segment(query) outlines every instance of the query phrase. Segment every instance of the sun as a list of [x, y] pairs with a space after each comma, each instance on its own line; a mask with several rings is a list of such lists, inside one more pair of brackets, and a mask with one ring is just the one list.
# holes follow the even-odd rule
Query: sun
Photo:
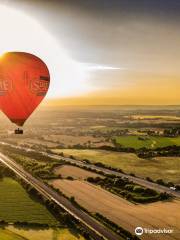
[[53, 98], [75, 96], [87, 93], [91, 88], [87, 80], [87, 73], [81, 64], [71, 59], [71, 57], [67, 54], [66, 50], [61, 47], [60, 44], [39, 22], [22, 12], [4, 5], [0, 5], [0, 27], [1, 31], [0, 44], [0, 55], [8, 51], [21, 51], [28, 52], [34, 54], [42, 59], [47, 65], [50, 71], [51, 79], [50, 89], [47, 97]]

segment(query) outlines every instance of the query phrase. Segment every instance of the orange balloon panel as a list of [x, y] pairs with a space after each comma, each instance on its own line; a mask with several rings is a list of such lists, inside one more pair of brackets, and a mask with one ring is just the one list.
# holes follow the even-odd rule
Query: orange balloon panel
[[32, 54], [20, 52], [9, 52], [0, 57], [0, 108], [11, 121], [19, 126], [22, 126], [26, 120], [44, 98], [49, 88], [50, 78], [48, 69], [44, 62], [40, 59]]

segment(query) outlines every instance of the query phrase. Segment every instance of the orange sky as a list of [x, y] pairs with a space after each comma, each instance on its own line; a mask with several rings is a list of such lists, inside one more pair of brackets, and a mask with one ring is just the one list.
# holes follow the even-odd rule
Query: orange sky
[[105, 89], [98, 89], [94, 92], [75, 97], [71, 97], [57, 98], [53, 100], [48, 100], [49, 105], [147, 105], [176, 105], [180, 104], [180, 92], [179, 94], [180, 86], [180, 78], [173, 76], [157, 76], [142, 74], [135, 74], [135, 73], [130, 76], [126, 77], [127, 83], [121, 85], [116, 88], [112, 87], [108, 89], [104, 88]]
[[47, 95], [48, 104], [61, 105], [137, 105], [152, 104], [159, 105], [180, 104], [180, 43], [180, 33], [179, 29], [180, 15], [179, 16], [180, 7], [179, 2], [170, 0], [157, 2], [156, 0], [142, 0], [144, 1], [133, 0], [131, 4], [126, 4], [128, 0], [104, 0], [94, 1], [90, 0], [64, 1], [46, 1], [46, 5], [43, 0], [35, 1], [24, 1], [25, 3], [21, 5], [21, 0], [14, 1], [10, 0], [4, 2], [4, 7], [0, 5], [0, 17], [1, 37], [0, 52], [13, 51], [24, 51], [30, 52], [40, 57], [47, 65], [49, 69], [51, 77], [50, 88]]

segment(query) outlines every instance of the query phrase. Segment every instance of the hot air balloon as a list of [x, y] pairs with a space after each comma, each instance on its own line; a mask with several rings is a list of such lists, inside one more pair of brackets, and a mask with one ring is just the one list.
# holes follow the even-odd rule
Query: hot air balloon
[[[12, 122], [19, 126], [23, 126], [23, 125], [28, 118], [44, 98], [48, 90], [50, 81], [50, 77], [48, 69], [45, 63], [41, 59], [36, 56], [29, 53], [21, 52], [8, 52], [0, 57], [0, 108], [4, 113], [10, 120]], [[15, 131], [16, 134], [20, 134], [24, 131], [18, 128]]]

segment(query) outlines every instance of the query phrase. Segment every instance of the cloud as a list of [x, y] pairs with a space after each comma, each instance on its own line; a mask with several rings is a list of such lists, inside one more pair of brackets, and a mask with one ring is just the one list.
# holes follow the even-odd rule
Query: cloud
[[113, 70], [124, 70], [125, 68], [118, 67], [106, 65], [92, 64], [82, 63], [83, 68], [88, 71], [98, 71]]

